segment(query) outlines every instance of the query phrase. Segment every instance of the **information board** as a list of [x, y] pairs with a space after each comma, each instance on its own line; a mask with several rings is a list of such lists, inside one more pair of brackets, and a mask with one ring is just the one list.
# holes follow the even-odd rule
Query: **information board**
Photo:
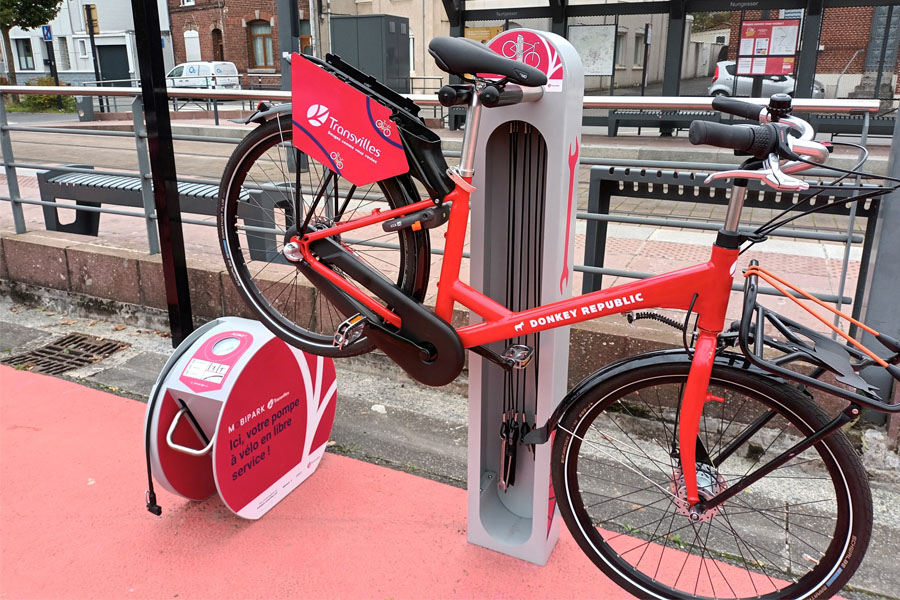
[[584, 69], [584, 75], [605, 76], [612, 76], [614, 65], [615, 37], [616, 25], [573, 25], [568, 27], [568, 39], [576, 49], [581, 58]]
[[737, 75], [777, 75], [792, 74], [794, 70], [800, 23], [800, 19], [783, 19], [777, 20], [744, 21], [741, 26], [741, 32], [738, 52]]

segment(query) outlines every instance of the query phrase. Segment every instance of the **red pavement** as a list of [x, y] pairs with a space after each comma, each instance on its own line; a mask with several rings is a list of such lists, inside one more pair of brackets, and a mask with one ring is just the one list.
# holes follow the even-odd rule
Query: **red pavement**
[[233, 515], [215, 498], [196, 504], [161, 491], [157, 495], [164, 512], [159, 519], [144, 510], [145, 475], [142, 436], [144, 404], [59, 379], [0, 367], [0, 598], [478, 598], [629, 598], [590, 563], [565, 530], [547, 566], [543, 568], [466, 543], [465, 490], [329, 453], [315, 474], [259, 521], [245, 521]]

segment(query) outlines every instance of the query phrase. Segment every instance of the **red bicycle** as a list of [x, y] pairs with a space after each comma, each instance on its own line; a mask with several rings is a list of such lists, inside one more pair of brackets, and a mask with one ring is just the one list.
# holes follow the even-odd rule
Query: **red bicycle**
[[[734, 181], [726, 217], [707, 262], [650, 278], [519, 311], [512, 311], [460, 280], [469, 212], [475, 137], [481, 109], [537, 100], [546, 78], [542, 72], [460, 39], [436, 38], [429, 48], [440, 67], [449, 73], [497, 73], [498, 79], [472, 78], [440, 90], [443, 105], [469, 107], [460, 167], [447, 168], [437, 136], [425, 127], [414, 104], [333, 56], [314, 63], [391, 108], [412, 171], [360, 189], [293, 147], [291, 106], [263, 106], [246, 121], [260, 124], [236, 149], [222, 178], [218, 224], [224, 259], [240, 292], [258, 319], [283, 339], [307, 351], [336, 357], [356, 355], [378, 347], [416, 380], [429, 385], [447, 385], [461, 372], [467, 348], [509, 371], [528, 367], [533, 350], [520, 343], [527, 335], [608, 315], [662, 308], [685, 311], [684, 323], [667, 320], [683, 331], [684, 349], [640, 355], [605, 367], [573, 388], [546, 423], [530, 423], [526, 414], [504, 438], [518, 448], [552, 441], [552, 476], [558, 504], [569, 530], [594, 563], [623, 587], [642, 598], [824, 598], [842, 588], [861, 562], [872, 529], [872, 504], [865, 472], [841, 429], [867, 407], [895, 413], [857, 373], [864, 368], [884, 368], [900, 381], [900, 342], [866, 327], [890, 355], [883, 359], [837, 329], [847, 342], [841, 343], [766, 309], [757, 299], [759, 278], [794, 298], [804, 293], [754, 263], [745, 272], [744, 316], [739, 326], [725, 327], [726, 310], [741, 251], [781, 225], [822, 208], [810, 202], [822, 191], [845, 182], [863, 163], [828, 185], [811, 185], [793, 175], [827, 160], [831, 147], [815, 142], [810, 124], [790, 114], [791, 98], [776, 94], [768, 107], [722, 97], [712, 101], [716, 109], [759, 122], [753, 127], [694, 122], [689, 140], [744, 152], [750, 156], [739, 168], [710, 176]], [[781, 192], [806, 193], [786, 212], [747, 235], [738, 228], [749, 179]], [[446, 225], [446, 241], [434, 309], [424, 305], [431, 263], [429, 230]], [[846, 399], [847, 408], [830, 416], [813, 401], [809, 389]], [[883, 185], [856, 185], [853, 201], [885, 194], [897, 183], [882, 177]], [[478, 324], [456, 327], [450, 324], [457, 302], [482, 318]], [[487, 345], [506, 340], [507, 352], [496, 352]]]

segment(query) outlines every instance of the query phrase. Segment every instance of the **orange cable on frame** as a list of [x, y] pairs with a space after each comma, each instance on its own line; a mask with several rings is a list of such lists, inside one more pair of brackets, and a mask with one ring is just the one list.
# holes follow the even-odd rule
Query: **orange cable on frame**
[[752, 275], [760, 277], [836, 333], [849, 342], [884, 368], [888, 368], [888, 363], [815, 312], [804, 304], [790, 292], [785, 289], [782, 285], [810, 300], [829, 311], [851, 322], [874, 336], [879, 336], [878, 332], [855, 319], [827, 305], [807, 292], [787, 282], [756, 264], [747, 268], [744, 273], [745, 278]]

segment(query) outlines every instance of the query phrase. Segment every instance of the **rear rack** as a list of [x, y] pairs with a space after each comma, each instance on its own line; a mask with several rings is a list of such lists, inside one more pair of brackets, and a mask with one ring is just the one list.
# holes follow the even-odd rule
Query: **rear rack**
[[[754, 260], [745, 272], [743, 313], [739, 333], [740, 348], [751, 363], [764, 370], [882, 412], [900, 412], [900, 404], [895, 405], [884, 402], [877, 396], [878, 388], [865, 381], [858, 373], [864, 368], [885, 368], [896, 381], [900, 382], [900, 341], [880, 333], [851, 317], [828, 306], [811, 295], [764, 269]], [[770, 310], [758, 303], [758, 281], [761, 278], [844, 339], [847, 343], [841, 343]], [[881, 345], [892, 353], [888, 358], [882, 358], [829, 322], [800, 299], [810, 301], [871, 334]], [[833, 373], [836, 381], [852, 389], [843, 388], [821, 380], [821, 376], [827, 372]], [[764, 335], [767, 322], [783, 336], [783, 340]], [[806, 364], [814, 368], [810, 375], [790, 367]]]

